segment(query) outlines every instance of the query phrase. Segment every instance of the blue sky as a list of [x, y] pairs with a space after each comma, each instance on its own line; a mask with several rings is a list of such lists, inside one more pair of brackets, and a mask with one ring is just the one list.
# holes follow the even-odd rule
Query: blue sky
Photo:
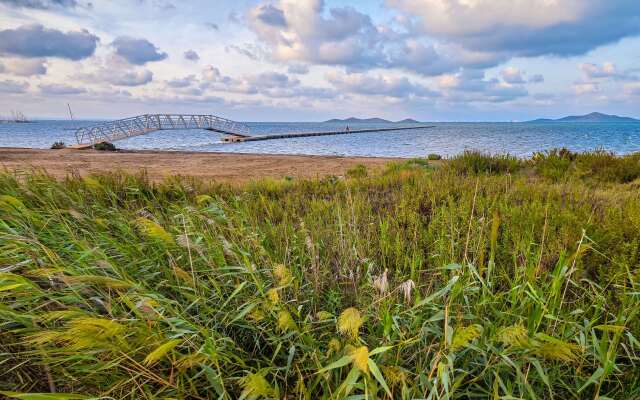
[[640, 117], [640, 3], [636, 0], [383, 0], [379, 1], [311, 0], [178, 1], [169, 0], [0, 0], [0, 115], [17, 109], [32, 117], [65, 118], [69, 102], [78, 118], [110, 118], [150, 112], [212, 113], [240, 120], [259, 121], [309, 121], [349, 116], [468, 121], [509, 121], [599, 111]]

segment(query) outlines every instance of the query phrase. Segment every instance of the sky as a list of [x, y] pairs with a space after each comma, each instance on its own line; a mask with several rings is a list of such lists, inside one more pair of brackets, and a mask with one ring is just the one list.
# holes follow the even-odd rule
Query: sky
[[207, 113], [243, 121], [316, 121], [354, 116], [431, 121], [513, 121], [589, 113], [593, 111], [640, 117], [640, 0], [161, 0], [0, 0], [0, 116], [17, 109], [32, 118], [68, 118], [68, 103], [77, 119], [116, 118], [148, 113]]

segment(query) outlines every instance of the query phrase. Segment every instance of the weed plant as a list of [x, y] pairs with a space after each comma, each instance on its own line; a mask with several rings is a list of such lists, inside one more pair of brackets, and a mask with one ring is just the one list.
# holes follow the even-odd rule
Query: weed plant
[[638, 155], [617, 158], [603, 153], [578, 154], [572, 159], [552, 152], [526, 160], [468, 152], [434, 169], [424, 160], [393, 164], [378, 174], [357, 168], [346, 178], [263, 180], [239, 187], [178, 178], [151, 184], [144, 176], [109, 174], [57, 181], [39, 172], [19, 177], [0, 174], [0, 388], [8, 397], [43, 392], [56, 399], [104, 396], [113, 398], [278, 399], [382, 398], [409, 399], [525, 398], [534, 399], [637, 398], [640, 394], [640, 284], [640, 195]]

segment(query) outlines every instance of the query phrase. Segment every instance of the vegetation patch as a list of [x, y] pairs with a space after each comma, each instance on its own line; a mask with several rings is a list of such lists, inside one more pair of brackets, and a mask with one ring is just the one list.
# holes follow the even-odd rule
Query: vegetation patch
[[632, 398], [640, 392], [640, 283], [640, 190], [627, 182], [637, 174], [637, 155], [611, 158], [608, 154], [560, 154], [556, 152], [526, 160], [468, 152], [439, 168], [429, 169], [427, 159], [393, 164], [380, 173], [358, 174], [357, 179], [265, 180], [238, 187], [175, 178], [154, 185], [141, 176], [103, 175], [57, 181], [40, 173], [19, 177], [0, 173], [0, 381], [0, 392], [12, 397], [18, 393], [55, 393], [56, 398], [106, 397], [136, 398], [395, 398], [399, 399], [536, 398]]

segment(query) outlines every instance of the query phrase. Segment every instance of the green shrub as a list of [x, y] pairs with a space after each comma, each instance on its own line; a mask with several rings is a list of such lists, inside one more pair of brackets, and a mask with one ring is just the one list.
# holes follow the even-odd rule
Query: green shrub
[[111, 143], [107, 142], [102, 142], [94, 145], [93, 147], [95, 150], [104, 151], [116, 151], [117, 149], [115, 145]]
[[465, 175], [472, 174], [494, 174], [513, 173], [519, 171], [523, 166], [523, 162], [517, 158], [508, 154], [502, 155], [489, 155], [479, 151], [467, 150], [461, 154], [454, 157], [447, 161], [446, 166], [452, 170]]
[[62, 149], [66, 148], [66, 146], [64, 142], [60, 141], [55, 141], [51, 147], [51, 149]]
[[385, 172], [386, 174], [402, 171], [425, 171], [431, 168], [427, 159], [421, 158], [414, 158], [405, 161], [397, 162], [393, 162], [386, 165]]
[[575, 153], [563, 148], [564, 149], [555, 149], [545, 152], [535, 153], [530, 162], [533, 166], [536, 173], [541, 176], [556, 181], [563, 179], [574, 178], [591, 180], [599, 182], [605, 182], [626, 183], [631, 182], [640, 177], [640, 153], [621, 156], [602, 150], [598, 150], [581, 153]]
[[361, 164], [359, 164], [351, 168], [346, 171], [346, 176], [350, 178], [363, 178], [367, 176], [368, 174], [366, 166]]
[[443, 157], [439, 154], [435, 153], [429, 153], [427, 157], [428, 160], [432, 160], [434, 161], [443, 159], [441, 158]]

